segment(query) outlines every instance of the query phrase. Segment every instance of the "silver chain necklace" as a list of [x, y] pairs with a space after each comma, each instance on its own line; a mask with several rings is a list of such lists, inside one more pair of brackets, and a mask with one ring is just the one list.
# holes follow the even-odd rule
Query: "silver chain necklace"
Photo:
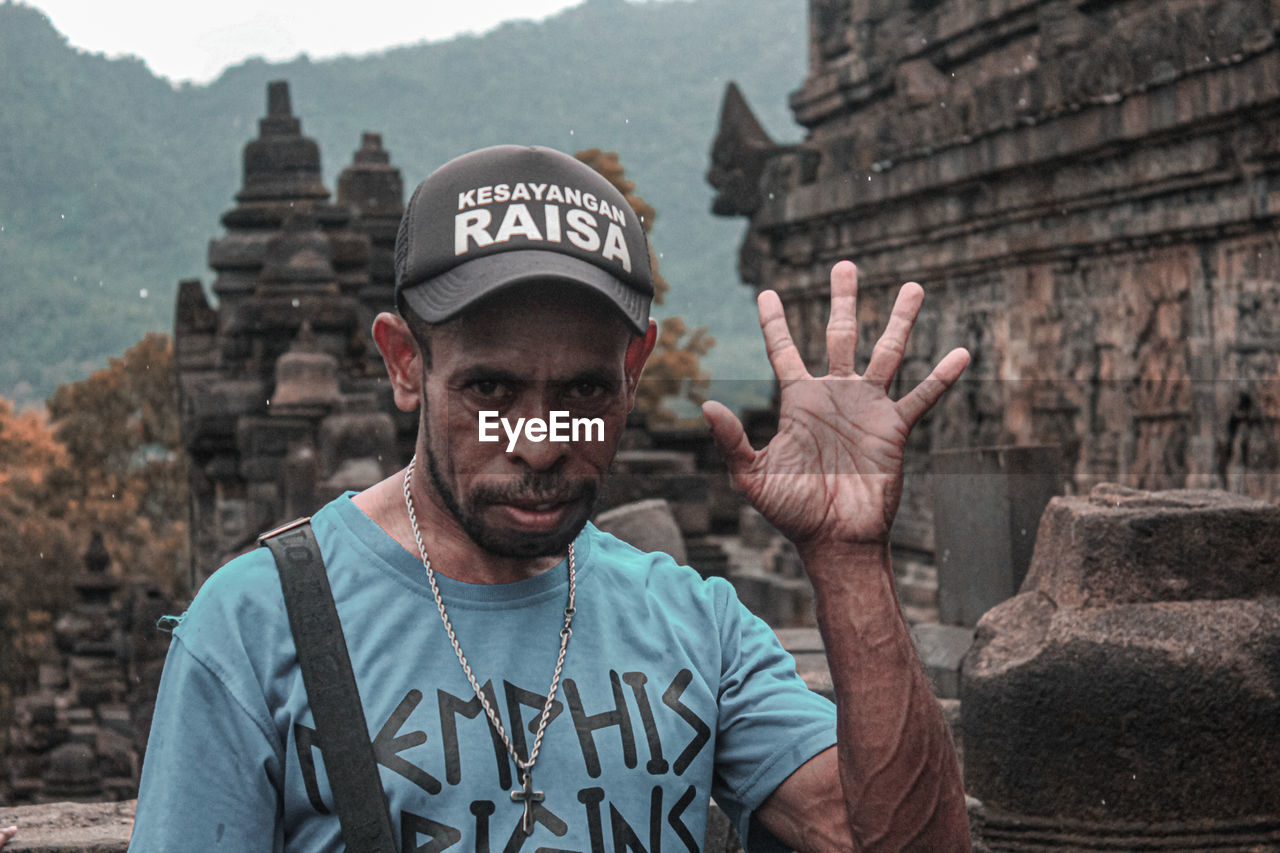
[[406, 469], [403, 487], [405, 502], [419, 552], [443, 624], [459, 662], [490, 722], [501, 737], [508, 751], [520, 771], [522, 790], [511, 792], [512, 801], [523, 803], [522, 830], [526, 836], [532, 835], [534, 825], [533, 806], [545, 799], [544, 793], [532, 789], [532, 770], [538, 756], [560, 681], [569, 638], [572, 634], [572, 621], [575, 614], [575, 564], [573, 542], [568, 545], [568, 602], [564, 610], [564, 624], [560, 632], [561, 642], [555, 670], [545, 704], [540, 714], [534, 742], [527, 760], [520, 757], [506, 731], [500, 718], [479, 685], [462, 651], [449, 618], [422, 540], [411, 493], [411, 481], [416, 462], [416, 453]]

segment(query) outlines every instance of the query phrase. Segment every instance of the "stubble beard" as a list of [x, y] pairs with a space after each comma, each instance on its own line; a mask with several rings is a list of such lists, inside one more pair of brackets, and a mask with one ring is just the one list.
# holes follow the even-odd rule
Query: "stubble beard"
[[[432, 485], [445, 507], [469, 538], [488, 553], [502, 558], [532, 559], [564, 553], [585, 526], [593, 511], [598, 498], [598, 485], [589, 479], [573, 483], [560, 474], [528, 471], [519, 482], [497, 485], [480, 484], [475, 487], [465, 508], [441, 472], [432, 443], [429, 427], [424, 416], [421, 423], [425, 438], [427, 470]], [[558, 528], [544, 533], [532, 533], [501, 528], [487, 523], [481, 517], [480, 509], [487, 504], [500, 504], [519, 499], [541, 499], [575, 503], [574, 510]]]

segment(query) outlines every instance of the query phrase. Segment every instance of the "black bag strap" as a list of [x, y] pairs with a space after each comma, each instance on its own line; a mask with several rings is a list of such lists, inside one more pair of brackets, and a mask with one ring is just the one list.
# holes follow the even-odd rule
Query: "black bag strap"
[[302, 518], [260, 536], [258, 544], [267, 546], [275, 559], [305, 687], [309, 700], [346, 847], [350, 853], [396, 853], [393, 829], [349, 655], [321, 554], [308, 518]]

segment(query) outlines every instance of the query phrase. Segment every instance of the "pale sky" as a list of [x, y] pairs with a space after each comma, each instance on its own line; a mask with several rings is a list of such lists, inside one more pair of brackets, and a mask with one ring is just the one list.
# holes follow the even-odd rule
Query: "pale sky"
[[313, 60], [343, 54], [363, 54], [401, 45], [446, 39], [459, 33], [482, 33], [507, 20], [540, 20], [563, 9], [580, 4], [581, 0], [362, 0], [339, 3], [308, 0], [100, 0], [24, 0], [44, 12], [73, 46], [111, 56], [135, 55], [143, 59], [154, 73], [176, 82], [206, 83], [217, 77], [223, 69], [256, 55], [269, 60], [287, 60], [305, 51]]

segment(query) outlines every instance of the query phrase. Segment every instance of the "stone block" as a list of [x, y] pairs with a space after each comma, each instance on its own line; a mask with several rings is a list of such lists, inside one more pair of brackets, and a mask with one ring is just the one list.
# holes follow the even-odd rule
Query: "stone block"
[[703, 578], [716, 577], [725, 577], [729, 574], [730, 562], [729, 554], [717, 541], [704, 537], [690, 538], [686, 543], [687, 557], [687, 564], [696, 570]]
[[687, 556], [684, 541], [670, 506], [665, 499], [655, 498], [622, 505], [601, 513], [594, 522], [598, 528], [615, 536], [645, 552], [663, 552], [669, 554], [680, 564], [686, 564]]
[[1053, 446], [1022, 446], [936, 452], [931, 455], [937, 556], [937, 602], [942, 622], [972, 626], [990, 608], [1017, 593], [1031, 559], [1041, 512], [1060, 487], [1060, 448]]
[[1097, 822], [1221, 820], [1280, 814], [1280, 703], [1276, 695], [1276, 649], [1280, 647], [1280, 603], [1256, 601], [1169, 602], [1085, 608], [1057, 608], [1043, 592], [1029, 591], [999, 606], [984, 617], [974, 649], [965, 665], [963, 697], [967, 787], [988, 805], [1031, 816], [1067, 815]]
[[38, 684], [41, 689], [56, 689], [65, 685], [66, 681], [66, 674], [62, 667], [56, 664], [40, 664], [38, 668]]
[[797, 672], [809, 689], [833, 701], [835, 700], [834, 690], [824, 646], [820, 633], [816, 627], [774, 628], [785, 650], [794, 657]]
[[58, 711], [54, 695], [46, 691], [18, 698], [14, 702], [14, 719], [21, 727], [43, 726], [54, 725], [57, 721]]
[[122, 705], [105, 705], [98, 708], [98, 720], [104, 730], [111, 731], [126, 737], [132, 737], [134, 732], [132, 721], [128, 708]]
[[819, 629], [812, 627], [797, 627], [787, 628], [775, 628], [775, 632], [784, 649], [794, 655], [805, 653], [825, 653], [825, 648]]
[[789, 540], [780, 540], [774, 553], [772, 567], [774, 573], [783, 578], [802, 579], [808, 578], [804, 570], [803, 563], [795, 546]]
[[729, 578], [743, 604], [772, 627], [792, 627], [814, 624], [812, 587], [806, 579], [783, 578], [772, 574], [748, 570], [733, 572]]
[[93, 749], [98, 741], [99, 733], [99, 728], [95, 725], [83, 725], [71, 724], [69, 728], [67, 742], [82, 745]]
[[98, 729], [94, 747], [98, 760], [98, 766], [106, 777], [123, 777], [136, 780], [139, 769], [138, 764], [138, 753], [131, 738], [106, 729]]
[[903, 605], [919, 608], [926, 608], [935, 607], [937, 602], [937, 581], [930, 579], [913, 577], [911, 578], [898, 578], [896, 585], [899, 597]]
[[606, 482], [602, 491], [601, 506], [609, 508], [646, 499], [663, 498], [670, 504], [672, 513], [684, 536], [702, 535], [709, 531], [710, 519], [707, 503], [708, 481], [704, 475], [693, 473], [667, 473], [659, 471], [615, 471]]
[[1059, 498], [1051, 506], [1022, 593], [988, 612], [979, 623], [975, 643], [963, 665], [962, 692], [966, 788], [986, 805], [990, 832], [999, 832], [1013, 850], [1031, 849], [1031, 842], [1103, 850], [1123, 842], [1127, 849], [1273, 849], [1280, 845], [1280, 699], [1275, 688], [1280, 679], [1280, 598], [1274, 593], [1280, 558], [1275, 539], [1280, 507], [1223, 493], [1184, 491], [1146, 493], [1103, 485], [1086, 498]]
[[706, 481], [699, 477], [694, 488], [704, 496], [701, 500], [696, 499], [677, 501], [672, 504], [672, 511], [682, 532], [689, 536], [694, 536], [707, 533], [710, 529], [710, 513], [705, 497]]
[[76, 707], [66, 711], [64, 717], [67, 723], [74, 726], [91, 726], [95, 724], [95, 717], [92, 709], [84, 707]]
[[5, 853], [123, 853], [127, 848], [136, 809], [136, 801], [81, 804], [62, 802], [45, 805], [0, 808], [0, 826], [19, 825], [19, 834], [5, 846]]
[[911, 628], [911, 636], [922, 665], [936, 696], [946, 699], [960, 699], [961, 666], [973, 643], [974, 629], [966, 627], [940, 624], [917, 624]]
[[1057, 498], [1048, 506], [1041, 524], [1039, 546], [1025, 584], [1044, 593], [1061, 607], [1082, 607], [1143, 602], [1280, 596], [1280, 505], [1219, 491], [1191, 490], [1152, 493], [1101, 483], [1085, 498]]
[[695, 473], [695, 454], [684, 451], [650, 450], [628, 450], [617, 453], [615, 464], [619, 471], [642, 474], [647, 473], [689, 474]]
[[776, 529], [766, 521], [761, 513], [752, 506], [744, 506], [739, 509], [738, 520], [738, 533], [744, 545], [754, 548], [764, 548], [771, 544], [780, 535]]

